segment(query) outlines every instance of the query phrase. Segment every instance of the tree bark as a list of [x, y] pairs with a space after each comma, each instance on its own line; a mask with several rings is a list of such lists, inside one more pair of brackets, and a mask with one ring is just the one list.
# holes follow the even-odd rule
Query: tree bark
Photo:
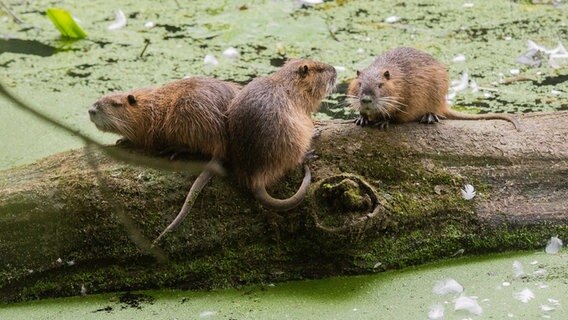
[[[543, 248], [551, 236], [568, 239], [568, 111], [525, 115], [521, 118], [522, 132], [517, 132], [510, 123], [502, 121], [443, 121], [435, 125], [408, 124], [392, 126], [386, 131], [335, 121], [318, 123], [322, 135], [313, 141], [318, 158], [309, 163], [313, 174], [311, 190], [303, 205], [289, 212], [277, 213], [262, 208], [247, 191], [237, 186], [230, 173], [225, 177], [215, 177], [200, 195], [190, 214], [179, 228], [167, 235], [158, 248], [150, 249], [150, 243], [167, 225], [177, 213], [195, 176], [180, 172], [166, 172], [117, 162], [96, 151], [85, 148], [54, 155], [29, 165], [0, 172], [0, 297], [4, 302], [51, 296], [78, 295], [84, 286], [88, 293], [163, 287], [184, 288], [213, 288], [336, 275], [376, 272], [428, 262], [461, 254], [477, 254], [510, 250]], [[269, 190], [275, 197], [290, 196], [300, 184], [302, 173], [300, 168]], [[464, 201], [460, 191], [466, 183], [476, 187], [476, 198]]]

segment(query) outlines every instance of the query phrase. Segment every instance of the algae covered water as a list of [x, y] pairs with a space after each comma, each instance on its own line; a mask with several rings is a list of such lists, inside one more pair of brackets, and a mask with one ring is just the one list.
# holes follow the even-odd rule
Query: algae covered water
[[520, 254], [494, 255], [490, 257], [465, 258], [392, 272], [363, 276], [329, 278], [324, 280], [301, 281], [252, 287], [204, 292], [170, 291], [154, 291], [53, 299], [10, 305], [0, 306], [0, 319], [342, 319], [566, 319], [568, 315], [568, 256], [565, 252], [555, 255], [549, 255], [542, 252], [527, 252]]

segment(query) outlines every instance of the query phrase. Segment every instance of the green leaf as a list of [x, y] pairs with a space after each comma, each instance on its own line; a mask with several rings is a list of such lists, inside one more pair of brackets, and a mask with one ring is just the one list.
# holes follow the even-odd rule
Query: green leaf
[[69, 12], [63, 9], [55, 8], [48, 8], [46, 11], [47, 15], [55, 26], [60, 32], [63, 37], [74, 39], [81, 39], [86, 37], [87, 33], [78, 25]]

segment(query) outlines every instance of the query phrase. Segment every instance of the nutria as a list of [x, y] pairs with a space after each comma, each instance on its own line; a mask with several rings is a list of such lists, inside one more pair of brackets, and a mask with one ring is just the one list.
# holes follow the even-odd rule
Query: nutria
[[[101, 131], [117, 133], [136, 146], [151, 150], [180, 149], [186, 152], [195, 153], [212, 157], [211, 164], [221, 163], [226, 157], [227, 145], [225, 110], [240, 88], [237, 84], [203, 77], [194, 77], [171, 82], [159, 87], [135, 89], [127, 92], [118, 92], [109, 94], [96, 101], [89, 110], [90, 119]], [[196, 197], [213, 175], [212, 171], [206, 168], [193, 183], [182, 208], [174, 220], [159, 236], [156, 241], [180, 224], [189, 212]]]
[[316, 61], [301, 59], [292, 59], [272, 75], [256, 79], [246, 85], [230, 104], [227, 111], [229, 145], [228, 152], [228, 159], [238, 182], [251, 190], [256, 198], [266, 207], [280, 211], [290, 210], [302, 202], [308, 190], [311, 178], [309, 167], [304, 165], [305, 176], [299, 189], [293, 196], [287, 199], [276, 199], [267, 194], [266, 187], [273, 184], [287, 172], [301, 164], [309, 150], [314, 128], [311, 118], [311, 113], [317, 110], [321, 100], [334, 89], [336, 78], [336, 72], [333, 66]]
[[460, 113], [451, 109], [446, 100], [449, 85], [448, 74], [445, 66], [428, 54], [413, 48], [399, 47], [378, 56], [370, 66], [357, 73], [357, 78], [350, 83], [347, 94], [352, 106], [360, 111], [360, 116], [355, 122], [362, 127], [372, 122], [382, 128], [387, 127], [389, 123], [403, 123], [415, 121], [430, 124], [436, 122], [441, 118], [464, 120], [499, 119], [511, 122], [519, 131], [519, 122], [514, 118], [505, 114], [482, 114], [476, 115]]

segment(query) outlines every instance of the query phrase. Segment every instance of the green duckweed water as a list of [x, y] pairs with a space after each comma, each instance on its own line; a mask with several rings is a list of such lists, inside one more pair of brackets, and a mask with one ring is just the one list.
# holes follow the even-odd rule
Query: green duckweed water
[[[566, 305], [568, 301], [568, 258], [567, 254], [549, 255], [542, 252], [528, 252], [519, 254], [496, 255], [490, 258], [466, 258], [393, 272], [389, 272], [366, 276], [341, 277], [322, 280], [302, 281], [236, 289], [205, 292], [153, 291], [44, 300], [0, 307], [0, 319], [240, 319], [427, 319], [431, 307], [437, 304], [444, 306], [446, 319], [539, 319], [549, 315], [551, 319], [565, 319], [568, 315]], [[481, 317], [464, 310], [454, 311], [456, 294], [440, 295], [433, 293], [433, 288], [437, 282], [446, 279], [454, 279], [464, 287], [464, 295], [476, 298], [482, 310]], [[515, 294], [527, 288], [533, 293], [534, 298], [525, 303], [515, 298]], [[526, 276], [516, 279], [512, 266], [514, 261], [520, 261]], [[543, 311], [546, 307], [554, 310]]]

